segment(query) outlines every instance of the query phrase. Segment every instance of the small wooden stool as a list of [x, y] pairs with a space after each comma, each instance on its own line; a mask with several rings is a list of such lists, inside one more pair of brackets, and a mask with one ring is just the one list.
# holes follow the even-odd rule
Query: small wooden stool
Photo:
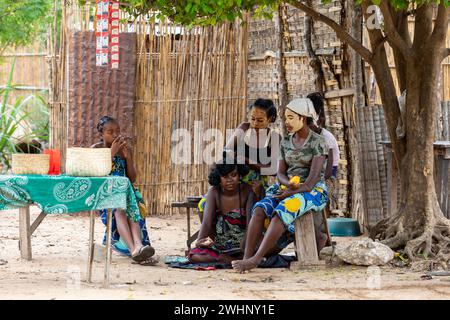
[[187, 241], [186, 243], [189, 251], [191, 249], [191, 245], [197, 238], [199, 231], [195, 232], [192, 236], [191, 233], [190, 213], [190, 209], [193, 208], [193, 209], [197, 208], [198, 204], [198, 202], [189, 201], [186, 201], [182, 202], [172, 202], [171, 204], [171, 208], [186, 208], [186, 210], [187, 216], [186, 214], [187, 222]]
[[[314, 220], [314, 214], [317, 212], [311, 211], [305, 214], [296, 220], [295, 221], [295, 245], [298, 262], [291, 262], [291, 270], [299, 269], [310, 266], [325, 266], [325, 260], [319, 260], [319, 253], [317, 249]], [[331, 243], [324, 211], [319, 214], [322, 214], [324, 221], [328, 238], [326, 243]]]

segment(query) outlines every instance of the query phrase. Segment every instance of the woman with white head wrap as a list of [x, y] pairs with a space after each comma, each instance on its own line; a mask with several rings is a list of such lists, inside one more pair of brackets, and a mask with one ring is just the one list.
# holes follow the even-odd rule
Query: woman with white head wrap
[[[307, 124], [307, 119], [311, 118], [316, 122], [318, 118], [311, 99], [304, 98], [298, 98], [293, 100], [286, 106], [285, 117], [285, 125], [289, 134], [282, 140], [280, 151], [277, 176], [279, 183], [272, 186], [266, 192], [267, 196], [255, 204], [247, 231], [245, 250], [243, 260], [232, 261], [233, 268], [242, 272], [257, 267], [265, 256], [279, 252], [294, 240], [294, 221], [310, 210], [319, 211], [324, 208], [328, 200], [327, 188], [324, 179], [324, 166], [328, 153], [328, 149], [324, 138], [310, 129]], [[264, 231], [264, 222], [266, 218], [271, 220], [258, 248], [258, 241]], [[299, 177], [300, 183], [295, 182], [293, 177]]]

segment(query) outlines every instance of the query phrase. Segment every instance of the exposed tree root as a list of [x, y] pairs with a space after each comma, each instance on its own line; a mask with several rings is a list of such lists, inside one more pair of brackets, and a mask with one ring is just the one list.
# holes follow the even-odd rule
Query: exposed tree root
[[379, 240], [394, 250], [403, 250], [411, 262], [424, 261], [428, 261], [434, 265], [439, 266], [444, 269], [450, 269], [450, 220], [444, 217], [438, 208], [438, 212], [427, 212], [423, 221], [416, 221], [412, 222], [413, 219], [409, 218], [409, 224], [403, 209], [396, 216], [381, 221], [371, 229], [371, 238]]

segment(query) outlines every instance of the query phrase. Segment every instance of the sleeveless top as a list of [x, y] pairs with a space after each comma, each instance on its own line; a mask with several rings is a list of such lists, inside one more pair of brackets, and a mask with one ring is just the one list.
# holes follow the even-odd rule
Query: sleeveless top
[[267, 137], [264, 146], [256, 148], [256, 147], [250, 145], [251, 135], [257, 132], [251, 129], [248, 129], [244, 136], [241, 140], [235, 147], [235, 152], [242, 152], [242, 150], [237, 150], [239, 144], [243, 142], [244, 148], [244, 156], [249, 159], [250, 163], [257, 164], [267, 165], [271, 163], [271, 155], [272, 151], [271, 144], [271, 137], [273, 133], [271, 129], [267, 129]]

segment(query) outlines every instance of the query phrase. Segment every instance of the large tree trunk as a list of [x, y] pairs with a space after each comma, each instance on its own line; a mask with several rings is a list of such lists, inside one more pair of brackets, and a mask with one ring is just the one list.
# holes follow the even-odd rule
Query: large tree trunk
[[[433, 150], [435, 119], [437, 100], [438, 78], [440, 71], [440, 62], [438, 58], [430, 52], [422, 52], [417, 62], [414, 58], [409, 60], [406, 67], [406, 88], [407, 92], [406, 105], [406, 152], [403, 156], [396, 154], [401, 183], [401, 198], [398, 211], [392, 218], [381, 221], [372, 231], [372, 237], [381, 238], [382, 242], [394, 249], [404, 248], [405, 252], [412, 261], [429, 257], [431, 261], [440, 262], [445, 269], [450, 259], [450, 220], [445, 218], [440, 208], [436, 193], [434, 179], [434, 155]], [[385, 107], [389, 107], [386, 101], [383, 101]]]
[[[334, 21], [316, 11], [298, 0], [287, 0], [295, 6], [320, 21], [330, 26], [341, 40], [345, 41], [367, 61], [373, 69], [379, 88], [389, 134], [396, 163], [399, 169], [401, 184], [399, 211], [390, 218], [380, 221], [371, 231], [371, 237], [380, 239], [393, 249], [404, 249], [411, 261], [426, 257], [441, 262], [448, 269], [450, 258], [450, 220], [444, 217], [438, 203], [434, 181], [434, 163], [433, 146], [435, 130], [438, 82], [442, 60], [450, 53], [450, 49], [444, 47], [449, 24], [450, 8], [446, 8], [443, 0], [439, 1], [436, 19], [433, 21], [433, 12], [436, 7], [433, 3], [414, 6], [415, 25], [413, 44], [407, 30], [407, 13], [403, 11], [395, 13], [387, 0], [381, 0], [379, 4], [384, 17], [383, 30], [375, 28], [367, 28], [371, 47], [370, 50], [362, 45]], [[407, 90], [405, 119], [406, 129], [406, 137], [397, 137], [396, 130], [399, 120], [402, 116], [385, 48], [386, 42], [394, 49], [395, 61], [398, 66], [398, 81], [400, 88]], [[367, 22], [369, 17], [368, 7], [373, 4], [373, 0], [362, 0], [361, 6]]]

